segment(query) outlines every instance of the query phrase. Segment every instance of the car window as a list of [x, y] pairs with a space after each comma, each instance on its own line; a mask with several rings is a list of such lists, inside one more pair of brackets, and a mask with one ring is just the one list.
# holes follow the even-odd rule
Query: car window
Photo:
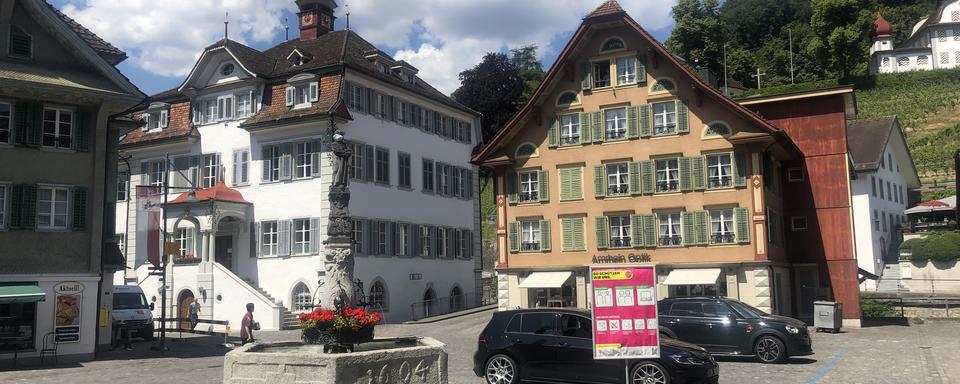
[[581, 316], [566, 314], [562, 314], [560, 318], [560, 328], [562, 336], [588, 339], [592, 339], [592, 325], [590, 320]]
[[725, 304], [721, 303], [702, 303], [702, 310], [704, 317], [721, 317], [725, 318], [734, 314]]
[[508, 324], [506, 331], [506, 332], [519, 333], [521, 330], [521, 325], [520, 327], [521, 319], [521, 315], [514, 315], [511, 320]]
[[522, 315], [521, 324], [521, 333], [544, 334], [554, 334], [555, 320], [556, 317], [554, 313], [526, 313]]
[[670, 315], [674, 316], [697, 317], [702, 317], [701, 304], [696, 302], [675, 302], [671, 308]]

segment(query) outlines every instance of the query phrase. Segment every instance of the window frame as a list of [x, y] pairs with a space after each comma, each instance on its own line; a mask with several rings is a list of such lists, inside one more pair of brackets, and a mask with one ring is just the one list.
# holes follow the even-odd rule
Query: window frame
[[412, 189], [412, 156], [408, 153], [398, 151], [398, 162], [397, 160], [398, 168], [398, 187], [408, 189]]
[[[53, 185], [40, 185], [37, 189], [37, 197], [36, 228], [44, 230], [66, 230], [70, 228], [71, 203], [70, 188], [65, 186]], [[45, 213], [41, 211], [44, 204], [41, 197], [44, 190], [50, 190], [49, 213]], [[56, 196], [57, 192], [63, 192], [64, 198], [62, 201], [64, 213], [60, 213], [57, 209], [57, 204], [61, 203]], [[42, 224], [41, 217], [48, 216], [49, 222], [47, 225]], [[57, 225], [56, 220], [61, 215], [63, 219], [63, 225]]]
[[[627, 107], [618, 107], [616, 108], [610, 108], [602, 110], [604, 125], [604, 137], [606, 141], [612, 141], [627, 140]], [[611, 113], [613, 113], [612, 119], [611, 117]]]
[[200, 185], [204, 188], [211, 188], [217, 184], [221, 178], [220, 172], [221, 172], [222, 161], [217, 153], [212, 154], [205, 154], [201, 156], [202, 166]]
[[[266, 257], [274, 257], [279, 255], [280, 222], [277, 220], [267, 220], [260, 223], [261, 231], [259, 242], [261, 256]], [[266, 252], [269, 248], [273, 252]]]
[[539, 201], [539, 170], [525, 170], [517, 173], [518, 183], [518, 203], [533, 203]]
[[217, 112], [216, 121], [230, 121], [234, 119], [236, 106], [235, 104], [236, 100], [235, 95], [231, 94], [224, 95], [221, 95], [216, 97]]
[[[294, 312], [304, 312], [311, 311], [313, 307], [313, 296], [308, 285], [302, 281], [296, 283], [292, 291], [292, 300], [293, 304], [291, 310]], [[300, 289], [305, 287], [305, 290]], [[308, 300], [303, 300], [305, 298]]]
[[613, 249], [626, 248], [630, 248], [633, 246], [632, 231], [631, 215], [626, 214], [607, 215], [609, 240], [609, 248]]
[[613, 87], [613, 80], [611, 77], [611, 68], [615, 64], [611, 63], [611, 59], [603, 59], [590, 62], [591, 64], [593, 89], [600, 89]]
[[[678, 120], [676, 103], [673, 99], [668, 101], [654, 102], [650, 103], [650, 110], [652, 117], [652, 122], [653, 136], [668, 136], [678, 134]], [[657, 108], [662, 106], [664, 108], [662, 112], [657, 112]], [[657, 120], [659, 117], [662, 122], [658, 127]], [[672, 115], [672, 123], [669, 121]]]
[[560, 146], [572, 146], [581, 144], [582, 132], [582, 124], [579, 113], [574, 113], [570, 114], [564, 114], [560, 115], [559, 138]]
[[368, 305], [373, 306], [383, 312], [387, 312], [387, 293], [386, 284], [382, 280], [378, 279], [371, 284], [368, 299]]
[[118, 170], [117, 175], [117, 182], [118, 186], [117, 189], [116, 202], [125, 202], [129, 199], [130, 191], [130, 170]]
[[[603, 164], [606, 177], [605, 183], [606, 185], [606, 196], [613, 197], [627, 196], [630, 194], [629, 187], [629, 164], [626, 162], [615, 162]], [[616, 167], [616, 173], [611, 172], [611, 167]]]
[[[41, 146], [45, 148], [64, 149], [72, 149], [76, 128], [76, 114], [74, 109], [65, 107], [57, 106], [44, 105], [43, 110], [41, 140]], [[70, 116], [69, 129], [69, 134], [61, 134], [61, 128], [64, 123], [61, 121], [62, 113], [66, 113]], [[45, 138], [50, 135], [47, 131], [46, 126], [48, 122], [54, 123], [54, 131], [53, 135], [54, 145], [47, 145]], [[52, 121], [47, 119], [47, 111], [54, 111], [56, 117]], [[64, 136], [69, 140], [66, 146], [61, 145]]]
[[374, 180], [376, 184], [389, 185], [390, 183], [390, 149], [383, 147], [375, 147], [374, 152], [374, 171], [375, 175]]
[[2, 125], [0, 125], [0, 132], [4, 132], [8, 138], [5, 140], [0, 139], [0, 144], [12, 144], [14, 137], [14, 132], [13, 128], [15, 123], [14, 119], [16, 112], [14, 103], [2, 100], [0, 100], [0, 106], [5, 105], [7, 110], [6, 116], [0, 114], [0, 122], [4, 119], [6, 120], [6, 128], [2, 128]]
[[[674, 193], [680, 191], [680, 177], [679, 158], [662, 158], [658, 159], [653, 159], [654, 165], [655, 193]], [[662, 172], [665, 175], [662, 181], [660, 176]], [[665, 168], [661, 169], [661, 164], [666, 164]]]
[[177, 228], [174, 237], [174, 241], [177, 243], [180, 257], [196, 257], [196, 240], [195, 227], [184, 227], [182, 228]]
[[426, 193], [436, 193], [435, 176], [436, 175], [435, 168], [435, 161], [426, 158], [422, 158], [422, 190]]
[[[617, 75], [617, 86], [621, 86], [634, 85], [638, 83], [638, 65], [636, 57], [630, 56], [623, 56], [615, 58]], [[627, 69], [631, 69], [632, 71], [624, 72], [625, 67]], [[625, 81], [621, 81], [621, 78], [625, 78]]]
[[[736, 221], [734, 208], [709, 209], [709, 241], [710, 245], [727, 245], [736, 244]], [[716, 222], [719, 222], [719, 232], [714, 229]], [[719, 216], [715, 216], [718, 212]]]
[[365, 241], [364, 241], [366, 229], [366, 220], [359, 218], [355, 218], [352, 220], [353, 224], [352, 232], [353, 234], [353, 250], [355, 254], [360, 255], [364, 255], [368, 254], [364, 250]]
[[313, 178], [314, 169], [319, 165], [314, 164], [314, 153], [318, 150], [314, 147], [313, 142], [308, 140], [309, 141], [299, 141], [293, 143], [296, 155], [293, 160], [294, 166], [292, 178], [295, 180], [301, 180]]
[[540, 219], [526, 219], [522, 220], [519, 220], [520, 236], [520, 248], [521, 252], [540, 252], [540, 244], [542, 240], [542, 229], [540, 225]]
[[[709, 153], [704, 155], [706, 163], [707, 189], [725, 189], [734, 187], [734, 163], [733, 165], [734, 154], [729, 152], [722, 153]], [[711, 169], [717, 169], [717, 176], [712, 176]], [[711, 164], [711, 159], [717, 159], [717, 164]], [[722, 159], [725, 157], [728, 163], [723, 163]]]
[[[682, 211], [672, 211], [657, 213], [657, 235], [658, 247], [679, 247], [683, 245]], [[665, 224], [667, 229], [666, 234], [664, 231]]]
[[147, 162], [149, 170], [150, 185], [156, 187], [163, 187], [165, 184], [168, 176], [167, 167], [164, 160], [155, 160]]
[[295, 218], [291, 220], [291, 255], [308, 255], [312, 254], [311, 250], [312, 238], [312, 222], [310, 218]]

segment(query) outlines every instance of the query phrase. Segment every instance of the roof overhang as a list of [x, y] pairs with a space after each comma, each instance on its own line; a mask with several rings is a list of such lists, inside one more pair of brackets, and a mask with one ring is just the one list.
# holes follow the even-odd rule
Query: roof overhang
[[838, 95], [843, 95], [845, 114], [847, 119], [855, 119], [857, 115], [857, 109], [854, 89], [853, 86], [839, 86], [836, 87], [797, 91], [769, 95], [750, 97], [738, 100], [739, 104], [744, 105], [753, 105], [777, 102], [794, 101], [818, 97], [824, 97]]

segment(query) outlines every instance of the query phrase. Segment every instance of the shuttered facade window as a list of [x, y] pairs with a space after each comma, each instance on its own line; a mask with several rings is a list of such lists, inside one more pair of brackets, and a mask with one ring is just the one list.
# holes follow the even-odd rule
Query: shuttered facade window
[[277, 221], [265, 221], [260, 224], [261, 237], [260, 235], [261, 243], [260, 241], [261, 247], [260, 252], [261, 256], [269, 257], [270, 256], [277, 256], [279, 249], [279, 225]]
[[560, 201], [575, 200], [583, 199], [582, 172], [582, 167], [567, 167], [559, 169], [560, 191]]
[[530, 171], [526, 172], [519, 173], [519, 179], [520, 191], [519, 200], [521, 203], [538, 201], [539, 197], [538, 193], [539, 189], [538, 177], [539, 173], [538, 171]]
[[249, 149], [241, 149], [233, 151], [233, 185], [240, 186], [249, 184], [249, 172], [250, 154]]
[[7, 205], [10, 200], [8, 196], [9, 192], [9, 188], [7, 184], [0, 184], [0, 229], [6, 229], [8, 226], [7, 212], [8, 214]]
[[434, 162], [429, 159], [423, 159], [422, 164], [422, 188], [424, 192], [432, 193], [435, 191], [434, 178]]
[[9, 103], [0, 102], [0, 143], [11, 143], [12, 139], [11, 130], [12, 126], [11, 119], [13, 115], [13, 109], [11, 104]]
[[735, 242], [734, 212], [733, 209], [722, 209], [718, 210], [710, 210], [710, 244], [731, 244]]
[[668, 192], [680, 190], [680, 180], [679, 159], [663, 159], [655, 161], [656, 171], [656, 192]]
[[571, 114], [569, 115], [564, 115], [560, 117], [560, 145], [575, 145], [580, 144], [581, 130], [581, 120], [579, 114]]
[[68, 209], [69, 189], [60, 187], [40, 187], [38, 190], [37, 203], [37, 225], [39, 228], [52, 229], [64, 229], [68, 228]]
[[408, 153], [398, 152], [398, 186], [402, 188], [411, 188], [411, 157]]
[[678, 246], [682, 245], [681, 223], [681, 213], [678, 212], [674, 213], [662, 213], [657, 215], [659, 223], [659, 230], [658, 234], [659, 240], [658, 245], [662, 247], [674, 246]]
[[727, 188], [733, 186], [733, 169], [732, 154], [728, 153], [724, 154], [715, 154], [706, 156], [707, 166], [708, 188]]
[[584, 251], [586, 247], [584, 235], [584, 218], [580, 217], [575, 218], [561, 218], [562, 242], [562, 251]]

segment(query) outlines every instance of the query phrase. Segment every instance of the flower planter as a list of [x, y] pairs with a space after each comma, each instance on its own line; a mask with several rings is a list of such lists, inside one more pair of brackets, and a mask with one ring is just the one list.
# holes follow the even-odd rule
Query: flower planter
[[301, 338], [304, 344], [323, 344], [325, 353], [341, 353], [354, 351], [356, 345], [372, 341], [374, 337], [374, 327], [382, 320], [378, 312], [366, 312], [360, 309], [352, 308], [339, 313], [320, 308], [316, 308], [313, 312], [299, 315], [299, 319], [302, 327]]

